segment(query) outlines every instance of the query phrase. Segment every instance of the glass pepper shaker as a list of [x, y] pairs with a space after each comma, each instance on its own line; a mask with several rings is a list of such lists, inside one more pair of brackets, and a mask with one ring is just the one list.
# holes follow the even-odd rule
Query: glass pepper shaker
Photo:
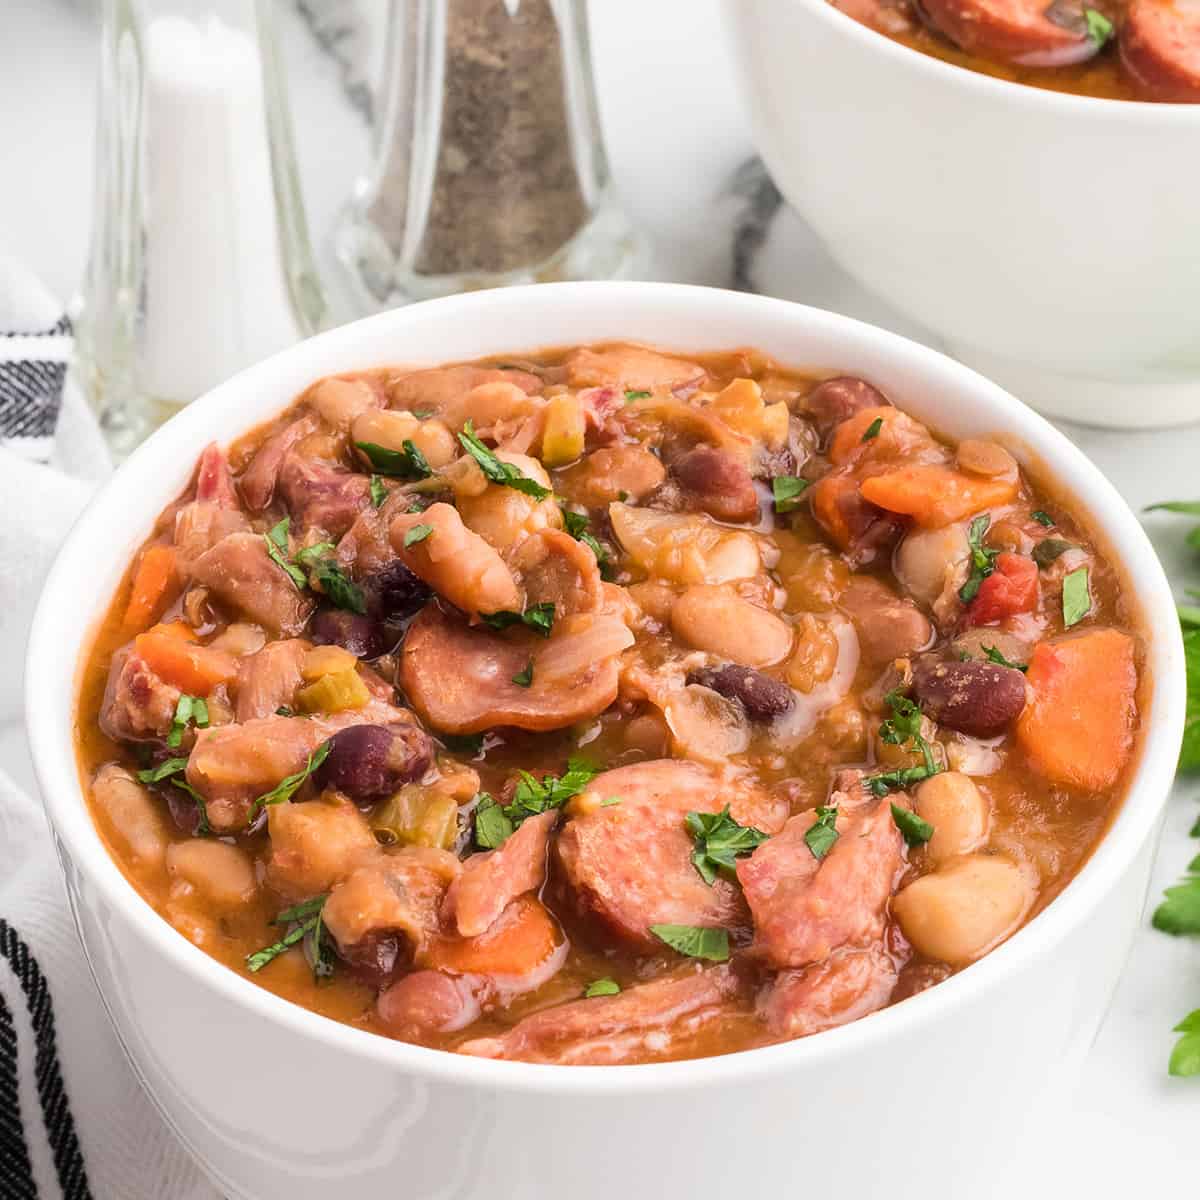
[[381, 98], [377, 105], [371, 166], [357, 185], [337, 234], [337, 250], [361, 312], [475, 288], [562, 279], [612, 277], [629, 273], [637, 259], [636, 239], [614, 196], [598, 118], [584, 0], [391, 0]]

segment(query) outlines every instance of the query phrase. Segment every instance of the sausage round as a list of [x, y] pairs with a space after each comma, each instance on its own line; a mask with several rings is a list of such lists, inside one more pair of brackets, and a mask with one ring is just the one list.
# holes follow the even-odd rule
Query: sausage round
[[923, 14], [931, 25], [965, 51], [994, 60], [1035, 67], [1056, 67], [1084, 61], [1097, 53], [1102, 43], [1089, 35], [1083, 4], [1079, 5], [1077, 18], [1071, 4], [1065, 18], [1051, 20], [1045, 0], [921, 0]]
[[1183, 0], [1132, 0], [1120, 31], [1119, 52], [1124, 69], [1147, 99], [1172, 102], [1200, 102], [1200, 8]]

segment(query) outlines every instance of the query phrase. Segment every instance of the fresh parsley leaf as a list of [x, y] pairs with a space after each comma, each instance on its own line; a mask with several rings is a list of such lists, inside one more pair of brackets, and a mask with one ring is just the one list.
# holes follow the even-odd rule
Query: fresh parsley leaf
[[934, 833], [934, 826], [911, 810], [892, 802], [890, 807], [894, 823], [901, 833], [907, 845], [912, 846], [922, 845], [930, 840]]
[[892, 710], [892, 716], [884, 720], [879, 728], [879, 735], [887, 744], [902, 745], [906, 742], [911, 742], [916, 746], [921, 740], [922, 713], [920, 705], [897, 690], [892, 690], [885, 697], [885, 704]]
[[296, 926], [278, 941], [247, 956], [245, 960], [248, 971], [255, 974], [292, 946], [303, 940], [310, 928], [309, 923]]
[[895, 690], [885, 695], [885, 701], [892, 710], [892, 717], [884, 721], [878, 729], [881, 740], [894, 745], [908, 745], [922, 754], [923, 765], [903, 768], [866, 777], [864, 782], [876, 797], [882, 797], [892, 790], [900, 790], [940, 772], [943, 768], [937, 764], [930, 746], [921, 733], [922, 712], [919, 705]]
[[617, 806], [622, 803], [622, 798], [615, 796], [609, 796], [600, 801], [600, 807], [608, 807]]
[[189, 759], [184, 756], [169, 758], [155, 767], [138, 771], [137, 777], [140, 782], [149, 784], [161, 782], [185, 770]]
[[274, 920], [273, 924], [287, 924], [295, 922], [294, 927], [278, 941], [245, 957], [247, 968], [251, 973], [256, 973], [292, 946], [303, 941], [315, 978], [325, 978], [333, 973], [333, 960], [324, 932], [322, 913], [327, 896], [323, 895], [303, 902], [281, 912]]
[[771, 483], [775, 513], [782, 514], [792, 512], [800, 507], [803, 495], [810, 486], [810, 481], [794, 476], [783, 475], [772, 478]]
[[1055, 523], [1054, 519], [1044, 510], [1034, 510], [1031, 515], [1033, 519], [1043, 526], [1049, 528], [1054, 527]]
[[967, 580], [959, 590], [960, 601], [968, 605], [976, 596], [984, 579], [993, 573], [995, 560], [1001, 551], [985, 547], [982, 540], [990, 525], [990, 514], [982, 514], [971, 521], [968, 530], [968, 543], [970, 551], [971, 571]]
[[1083, 13], [1088, 36], [1097, 47], [1102, 47], [1111, 39], [1114, 33], [1113, 23], [1102, 13], [1092, 8], [1084, 8]]
[[1178, 885], [1165, 889], [1164, 898], [1153, 914], [1152, 923], [1156, 929], [1176, 936], [1185, 935], [1200, 935], [1200, 856], [1196, 856], [1189, 865], [1185, 878]]
[[942, 771], [942, 767], [936, 764], [930, 757], [923, 765], [897, 769], [867, 777], [864, 782], [875, 796], [880, 797], [886, 796], [891, 791], [904, 790]]
[[484, 737], [482, 733], [467, 735], [440, 735], [440, 739], [447, 750], [473, 758], [478, 756], [484, 750]]
[[642, 399], [649, 398], [652, 393], [648, 390], [636, 390], [626, 389], [624, 393], [624, 398], [626, 404]]
[[512, 803], [504, 810], [517, 825], [527, 818], [555, 808], [559, 808], [573, 797], [582, 793], [599, 772], [598, 768], [586, 759], [573, 757], [568, 760], [567, 769], [560, 778], [549, 774], [543, 775], [540, 782], [527, 772], [521, 770], [519, 781], [514, 791]]
[[1200, 628], [1200, 606], [1192, 605], [1182, 605], [1177, 605], [1177, 609], [1180, 621], [1183, 626], [1191, 628]]
[[303, 570], [289, 560], [289, 539], [290, 517], [285, 517], [263, 535], [269, 557], [287, 574], [297, 589], [303, 590], [307, 585], [307, 576]]
[[403, 543], [405, 548], [409, 548], [426, 540], [433, 535], [435, 531], [432, 525], [421, 523], [413, 526], [405, 533]]
[[1173, 1030], [1184, 1035], [1176, 1044], [1170, 1057], [1168, 1071], [1172, 1076], [1187, 1077], [1200, 1074], [1200, 1008], [1189, 1014]]
[[1065, 628], [1070, 628], [1088, 615], [1092, 607], [1092, 602], [1090, 594], [1088, 568], [1082, 567], [1067, 574], [1063, 580], [1062, 599], [1062, 611]]
[[189, 723], [194, 721], [196, 728], [203, 728], [209, 726], [209, 715], [206, 700], [184, 693], [179, 696], [171, 726], [166, 739], [168, 747], [175, 748], [180, 746], [183, 734]]
[[497, 630], [503, 630], [519, 623], [527, 626], [544, 637], [550, 637], [555, 615], [555, 604], [551, 602], [543, 602], [532, 606], [523, 612], [504, 610], [489, 614], [481, 614], [482, 622]]
[[361, 615], [366, 613], [366, 600], [362, 589], [347, 576], [341, 566], [333, 558], [323, 558], [314, 563], [311, 569], [312, 578], [322, 591], [336, 607]]
[[311, 568], [318, 563], [321, 559], [334, 553], [336, 549], [335, 544], [329, 541], [324, 541], [303, 548], [296, 553], [295, 562], [302, 567]]
[[1164, 511], [1200, 517], [1200, 500], [1195, 501], [1184, 501], [1162, 502], [1147, 506], [1143, 511]]
[[370, 476], [369, 495], [373, 507], [378, 509], [386, 502], [389, 493], [380, 475], [374, 474]]
[[883, 422], [882, 417], [877, 417], [868, 427], [862, 436], [861, 441], [864, 443], [877, 437], [881, 430]]
[[725, 929], [699, 927], [677, 924], [657, 924], [649, 927], [651, 933], [673, 949], [686, 956], [716, 962], [726, 961], [729, 957], [728, 933]]
[[1033, 548], [1031, 556], [1040, 568], [1045, 568], [1055, 561], [1064, 553], [1075, 548], [1072, 543], [1061, 539], [1053, 538], [1048, 538], [1037, 543]]
[[592, 550], [601, 569], [602, 577], [608, 578], [608, 570], [610, 563], [610, 556], [607, 550], [589, 531], [589, 519], [586, 515], [563, 509], [564, 526], [569, 535]]
[[1191, 630], [1183, 635], [1187, 684], [1187, 694], [1184, 735], [1179, 764], [1181, 770], [1188, 771], [1200, 769], [1200, 630]]
[[399, 451], [371, 442], [355, 442], [356, 447], [379, 473], [391, 477], [414, 480], [427, 478], [434, 474], [426, 458], [410, 439], [405, 439]]
[[684, 822], [696, 845], [690, 859], [705, 883], [712, 887], [720, 871], [730, 873], [735, 869], [737, 857], [750, 854], [770, 836], [755, 828], [742, 825], [731, 817], [729, 804], [719, 814], [689, 811]]
[[412, 415], [420, 420], [424, 420], [433, 416], [436, 410], [432, 409], [416, 409], [412, 411]]
[[[153, 784], [167, 782], [188, 794], [196, 804], [198, 817], [196, 831], [196, 836], [206, 836], [212, 831], [208, 818], [205, 798], [189, 784], [183, 776], [188, 763], [188, 757], [180, 756], [167, 759], [157, 766], [137, 771], [137, 779], [144, 784]], [[207, 719], [207, 707], [205, 713]]]
[[252, 822], [262, 807], [288, 801], [316, 769], [324, 762], [331, 750], [331, 741], [326, 741], [309, 754], [305, 766], [299, 771], [284, 778], [271, 790], [256, 798], [251, 806], [248, 817], [248, 823]]
[[487, 479], [494, 483], [510, 487], [539, 501], [549, 496], [552, 491], [525, 475], [516, 466], [499, 460], [493, 452], [483, 444], [475, 434], [472, 421], [468, 420], [463, 431], [458, 434], [458, 441], [477, 463]]
[[984, 646], [983, 649], [987, 660], [1001, 666], [1017, 670], [1024, 672], [1028, 672], [1028, 664], [1022, 664], [1010, 661], [994, 646]]
[[482, 849], [495, 849], [502, 845], [515, 830], [515, 825], [503, 809], [489, 793], [480, 793], [474, 815], [475, 837], [476, 845]]
[[304, 922], [321, 911], [328, 895], [320, 895], [301, 902], [283, 910], [273, 920], [272, 924], [288, 924], [292, 922]]
[[590, 523], [589, 518], [585, 515], [565, 508], [562, 512], [565, 529], [572, 538], [579, 540], [582, 534], [587, 530]]
[[621, 990], [620, 986], [613, 978], [605, 977], [594, 981], [587, 986], [584, 993], [584, 998], [594, 998], [619, 994]]
[[839, 809], [835, 806], [817, 806], [816, 811], [816, 820], [806, 833], [804, 839], [813, 857], [819, 861], [826, 857], [840, 836], [836, 828], [836, 820]]
[[531, 686], [533, 679], [533, 662], [531, 658], [527, 663], [526, 667], [519, 673], [511, 677], [511, 681], [520, 687], [527, 688]]

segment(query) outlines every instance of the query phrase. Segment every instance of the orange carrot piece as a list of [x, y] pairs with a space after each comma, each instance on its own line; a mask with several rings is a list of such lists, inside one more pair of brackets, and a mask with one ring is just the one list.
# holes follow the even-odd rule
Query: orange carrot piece
[[[876, 406], [861, 410], [839, 424], [833, 434], [827, 452], [830, 462], [835, 465], [844, 465], [870, 447], [871, 441], [877, 441], [880, 435], [886, 434], [888, 425], [897, 418], [900, 411], [893, 406]], [[864, 440], [866, 434], [877, 420], [882, 424], [874, 437]]]
[[178, 576], [175, 550], [172, 546], [160, 543], [147, 548], [141, 557], [136, 570], [124, 619], [125, 625], [132, 628], [143, 628], [158, 618], [178, 587]]
[[[188, 694], [206, 696], [219, 684], [230, 680], [237, 675], [237, 660], [229, 654], [197, 644], [194, 633], [185, 626], [175, 622], [174, 626], [157, 626], [137, 636], [134, 641], [135, 651], [159, 677]], [[186, 630], [191, 640], [179, 634], [178, 629]]]
[[529, 974], [545, 963], [561, 942], [562, 936], [553, 918], [544, 905], [530, 893], [513, 901], [486, 932], [471, 938], [441, 937], [434, 942], [424, 965], [457, 973], [517, 977]]
[[990, 478], [971, 476], [946, 466], [927, 464], [904, 467], [863, 480], [861, 490], [865, 499], [889, 511], [912, 516], [918, 524], [934, 527], [943, 526], [1012, 500], [1017, 492], [1017, 479]]
[[1108, 788], [1117, 780], [1131, 753], [1135, 715], [1134, 699], [1137, 683], [1133, 640], [1116, 629], [1101, 628], [1036, 646], [1026, 676], [1033, 694], [1016, 725], [1017, 741], [1032, 766], [1048, 779], [1062, 785], [1093, 790]]
[[849, 547], [855, 535], [847, 519], [847, 514], [855, 512], [862, 507], [858, 492], [858, 484], [851, 476], [835, 471], [826, 475], [815, 483], [811, 490], [811, 503], [814, 517], [836, 545], [843, 550]]

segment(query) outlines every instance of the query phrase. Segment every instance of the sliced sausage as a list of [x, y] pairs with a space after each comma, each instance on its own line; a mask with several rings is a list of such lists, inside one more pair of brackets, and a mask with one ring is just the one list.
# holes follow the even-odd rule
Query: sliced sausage
[[826, 438], [837, 425], [859, 412], [868, 408], [887, 406], [891, 403], [880, 391], [864, 380], [849, 376], [841, 376], [825, 380], [817, 385], [805, 400], [806, 410], [822, 439]]
[[684, 824], [687, 811], [718, 812], [728, 802], [734, 817], [745, 825], [768, 821], [775, 828], [770, 800], [756, 789], [733, 788], [722, 774], [686, 761], [658, 760], [609, 771], [592, 780], [580, 806], [591, 810], [568, 821], [558, 838], [555, 850], [578, 909], [594, 916], [627, 944], [648, 951], [662, 950], [662, 944], [648, 928], [655, 924], [734, 927], [746, 925], [746, 912], [737, 888], [724, 877], [707, 886], [691, 862], [693, 841]]
[[674, 474], [690, 502], [689, 507], [701, 509], [718, 520], [729, 522], [744, 522], [756, 520], [759, 514], [759, 496], [747, 466], [731, 455], [708, 445], [698, 445], [680, 455], [672, 464]]
[[236, 720], [241, 723], [274, 715], [281, 706], [291, 707], [297, 690], [302, 683], [301, 664], [310, 647], [303, 639], [287, 639], [268, 643], [255, 653], [244, 658], [239, 663], [237, 689]]
[[1134, 0], [1127, 9], [1119, 37], [1119, 53], [1124, 68], [1147, 99], [1159, 101], [1200, 103], [1200, 6], [1190, 0]]
[[780, 834], [759, 846], [749, 858], [738, 863], [737, 874], [754, 918], [755, 936], [752, 951], [776, 968], [798, 968], [823, 960], [841, 946], [868, 946], [882, 935], [884, 913], [903, 859], [903, 845], [886, 800], [847, 814], [840, 811], [835, 821], [839, 836], [824, 858], [818, 860], [804, 839], [817, 818], [813, 811], [791, 817]]
[[1089, 36], [1082, 0], [1049, 4], [1044, 0], [920, 0], [923, 14], [931, 25], [965, 51], [994, 60], [1035, 67], [1056, 67], [1084, 61], [1097, 53], [1102, 42]]
[[436, 970], [422, 970], [408, 974], [383, 991], [378, 997], [376, 1011], [381, 1021], [392, 1036], [406, 1040], [418, 1041], [433, 1035], [455, 1032], [474, 1021], [480, 1015], [480, 1003], [476, 996], [477, 982], [469, 977], [455, 977]]
[[885, 1006], [890, 1000], [898, 978], [896, 968], [890, 958], [879, 949], [839, 950], [825, 960], [803, 969], [781, 972], [759, 1000], [758, 1011], [772, 1033], [783, 1038], [803, 1037], [854, 1021]]
[[841, 597], [840, 603], [856, 629], [862, 658], [872, 665], [881, 665], [897, 658], [907, 656], [928, 646], [934, 634], [929, 621], [910, 600], [896, 596], [883, 582], [872, 577], [854, 577]]
[[637, 345], [621, 344], [599, 350], [585, 347], [574, 350], [565, 361], [570, 387], [609, 386], [634, 390], [651, 390], [657, 387], [675, 389], [698, 384], [707, 376], [703, 366], [677, 358], [667, 356]]
[[913, 689], [926, 715], [940, 724], [981, 739], [1001, 735], [1023, 710], [1026, 702], [1025, 676], [1018, 670], [987, 661], [965, 660], [939, 660], [923, 656], [913, 664]]

